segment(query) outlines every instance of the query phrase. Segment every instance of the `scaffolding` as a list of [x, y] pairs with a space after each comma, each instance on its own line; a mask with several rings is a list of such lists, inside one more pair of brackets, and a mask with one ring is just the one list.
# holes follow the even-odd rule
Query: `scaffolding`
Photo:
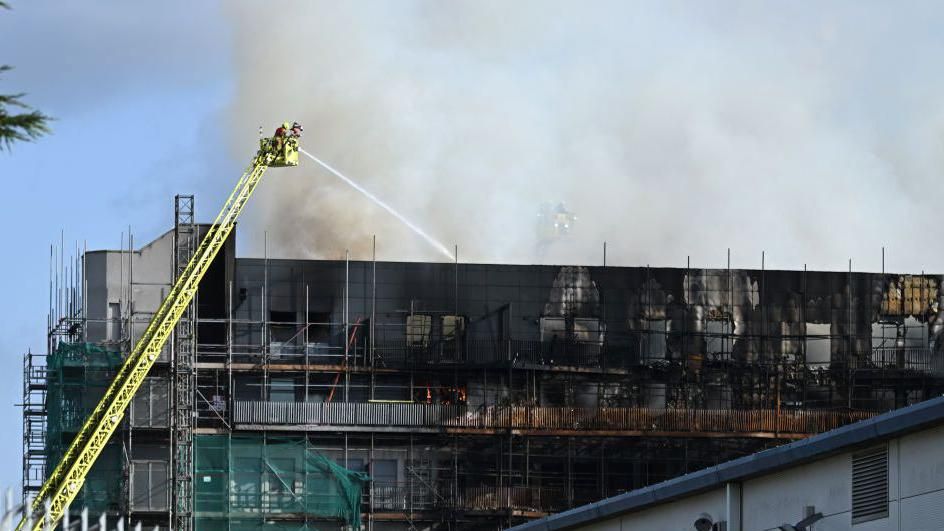
[[85, 268], [84, 254], [76, 244], [73, 255], [68, 258], [63, 233], [58, 245], [50, 245], [46, 353], [27, 352], [23, 357], [22, 403], [22, 501], [31, 500], [40, 490], [49, 466], [53, 465], [60, 449], [62, 433], [70, 428], [63, 420], [62, 387], [69, 378], [64, 374], [64, 368], [68, 363], [67, 359], [76, 348], [72, 343], [83, 342], [86, 328], [84, 291]]
[[[372, 478], [363, 504], [368, 523], [404, 518], [410, 527], [421, 521], [457, 527], [484, 515], [508, 524], [642, 486], [790, 440], [825, 431], [941, 391], [944, 366], [929, 329], [934, 277], [721, 270], [626, 268], [621, 273], [633, 280], [635, 294], [620, 286], [628, 310], [606, 305], [605, 269], [560, 267], [543, 310], [527, 317], [539, 322], [533, 337], [516, 337], [514, 322], [521, 307], [512, 299], [476, 317], [459, 300], [476, 289], [460, 282], [460, 268], [425, 272], [432, 287], [415, 287], [433, 300], [401, 295], [400, 308], [377, 309], [378, 294], [400, 264], [381, 264], [383, 280], [377, 281], [376, 262], [317, 262], [309, 273], [300, 262], [264, 260], [243, 261], [244, 273], [224, 290], [231, 294], [224, 318], [198, 319], [198, 327], [225, 329], [224, 342], [201, 341], [197, 348], [201, 369], [198, 392], [198, 422], [209, 429], [316, 433], [337, 442], [322, 449], [339, 463], [363, 466]], [[626, 330], [606, 326], [606, 312], [631, 316]], [[491, 338], [476, 337], [470, 329], [489, 319]], [[305, 279], [316, 275], [332, 278], [334, 291]], [[397, 454], [397, 473], [384, 470], [384, 455]], [[333, 299], [330, 312], [316, 298]]]
[[[45, 371], [47, 391], [46, 402], [46, 470], [51, 470], [60, 460], [74, 437], [98, 402], [115, 375], [122, 362], [120, 353], [86, 343], [73, 343], [59, 342], [55, 350], [47, 357]], [[85, 507], [94, 512], [123, 512], [122, 493], [125, 488], [124, 452], [120, 440], [115, 439], [108, 443], [100, 458], [95, 463], [75, 502], [75, 507]]]
[[[944, 345], [938, 323], [941, 276], [827, 272], [678, 268], [551, 267], [460, 264], [408, 264], [354, 260], [312, 261], [270, 259], [267, 246], [264, 258], [229, 260], [206, 278], [199, 302], [176, 331], [170, 363], [156, 367], [151, 376], [166, 383], [172, 398], [154, 390], [142, 404], [165, 399], [170, 421], [127, 425], [115, 475], [127, 488], [111, 506], [129, 506], [136, 449], [161, 450], [149, 472], [168, 470], [169, 495], [138, 514], [151, 524], [183, 529], [331, 529], [355, 525], [416, 528], [502, 527], [638, 488], [729, 459], [840, 426], [944, 392]], [[67, 415], [42, 409], [43, 386], [60, 378], [47, 370], [42, 356], [24, 357], [24, 474], [42, 475], [34, 455], [54, 448], [41, 420], [48, 414], [59, 426]], [[102, 322], [109, 327], [108, 351], [126, 350], [134, 338], [135, 323], [146, 319], [145, 301], [132, 298], [149, 286], [132, 267], [131, 235], [126, 253], [123, 239], [118, 286], [109, 295], [120, 308]], [[58, 295], [50, 326], [50, 350], [81, 341], [92, 321], [76, 296]], [[193, 197], [177, 196], [169, 277], [177, 274], [200, 230], [193, 223]], [[306, 497], [314, 477], [331, 501]], [[68, 292], [85, 283], [81, 275], [50, 292]]]
[[30, 500], [37, 494], [45, 478], [46, 463], [48, 459], [47, 444], [47, 421], [46, 398], [48, 387], [48, 376], [46, 370], [45, 354], [37, 354], [28, 352], [24, 355], [22, 417], [23, 441], [22, 500]]
[[[181, 318], [174, 331], [171, 370], [173, 381], [171, 388], [172, 433], [171, 437], [172, 473], [172, 528], [178, 531], [188, 531], [193, 528], [193, 433], [195, 389], [195, 334], [196, 296]], [[174, 250], [174, 281], [183, 274], [197, 246], [198, 235], [194, 214], [194, 197], [190, 195], [176, 195], [175, 200], [175, 221], [173, 242]]]
[[195, 508], [197, 514], [195, 530], [246, 530], [263, 528], [262, 524], [281, 523], [276, 529], [315, 529], [339, 523], [352, 529], [360, 529], [362, 487], [369, 481], [366, 474], [350, 471], [319, 453], [304, 436], [287, 437], [262, 434], [200, 435], [195, 438], [196, 469]]

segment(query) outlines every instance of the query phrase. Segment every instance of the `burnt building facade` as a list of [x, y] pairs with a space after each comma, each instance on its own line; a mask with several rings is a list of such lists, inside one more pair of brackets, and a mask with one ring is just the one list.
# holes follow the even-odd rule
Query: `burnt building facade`
[[[282, 529], [365, 527], [369, 529], [496, 529], [634, 489], [941, 394], [944, 386], [940, 276], [837, 272], [628, 267], [548, 266], [238, 258], [231, 243], [206, 275], [186, 329], [169, 345], [116, 438], [116, 469], [123, 479], [104, 503], [111, 509], [166, 527], [182, 516], [199, 529], [251, 529], [264, 522]], [[177, 228], [143, 248], [85, 253], [75, 275], [81, 296], [51, 313], [50, 356], [63, 344], [90, 344], [114, 352], [128, 352], [173, 280], [185, 236], [202, 230], [178, 221]], [[58, 385], [37, 355], [27, 362], [27, 388]], [[51, 437], [69, 438], [69, 430], [46, 426], [45, 444], [24, 447], [35, 456], [49, 450]], [[24, 474], [39, 479], [52, 457], [24, 459]], [[189, 443], [179, 424], [193, 418]], [[82, 405], [70, 405], [72, 417], [81, 418]]]

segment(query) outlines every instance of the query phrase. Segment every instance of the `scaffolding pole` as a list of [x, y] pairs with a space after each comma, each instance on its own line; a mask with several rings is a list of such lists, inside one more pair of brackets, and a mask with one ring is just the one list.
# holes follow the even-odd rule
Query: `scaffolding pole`
[[[173, 382], [171, 390], [172, 431], [171, 436], [172, 460], [172, 479], [171, 528], [175, 531], [188, 531], [193, 529], [193, 434], [195, 417], [196, 349], [195, 338], [197, 297], [194, 298], [174, 329], [171, 358], [171, 370]], [[198, 237], [194, 214], [194, 197], [190, 195], [176, 195], [175, 200], [174, 258], [174, 282], [182, 275], [195, 251]]]

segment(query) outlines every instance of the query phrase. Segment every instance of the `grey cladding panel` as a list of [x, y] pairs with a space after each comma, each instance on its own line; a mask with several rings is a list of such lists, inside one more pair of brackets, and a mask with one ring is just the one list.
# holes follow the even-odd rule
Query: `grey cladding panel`
[[167, 461], [157, 460], [137, 460], [131, 462], [131, 474], [132, 478], [131, 491], [131, 509], [137, 511], [166, 511], [168, 507], [168, 466]]
[[131, 421], [133, 427], [144, 428], [162, 428], [170, 426], [168, 413], [169, 405], [169, 386], [166, 378], [148, 377], [138, 390], [132, 402]]

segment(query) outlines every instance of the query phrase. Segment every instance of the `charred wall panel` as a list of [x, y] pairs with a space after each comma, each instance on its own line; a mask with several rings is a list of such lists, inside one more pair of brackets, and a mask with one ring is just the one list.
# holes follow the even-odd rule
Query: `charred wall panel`
[[883, 320], [912, 317], [930, 325], [930, 343], [937, 342], [943, 324], [939, 314], [941, 277], [863, 273], [702, 269], [487, 265], [377, 262], [374, 284], [371, 262], [350, 261], [345, 297], [345, 262], [272, 260], [244, 259], [237, 260], [234, 313], [240, 319], [262, 319], [262, 287], [268, 286], [267, 311], [294, 314], [302, 321], [306, 289], [309, 312], [328, 314], [333, 321], [342, 321], [346, 300], [350, 322], [376, 313], [378, 324], [400, 325], [409, 313], [466, 315], [476, 338], [505, 337], [540, 339], [540, 317], [599, 318], [610, 336], [646, 333], [652, 328], [647, 322], [666, 321], [672, 355], [681, 356], [688, 350], [704, 350], [703, 341], [685, 342], [681, 337], [705, 335], [708, 322], [728, 322], [732, 324], [736, 355], [747, 360], [786, 353], [802, 355], [806, 324], [830, 324], [831, 334], [844, 340], [832, 342], [831, 353], [836, 361], [869, 354], [872, 325]]
[[[233, 335], [234, 351], [247, 353], [243, 361], [255, 361], [263, 352], [305, 354], [309, 362], [424, 368], [440, 362], [480, 367], [498, 364], [633, 369], [607, 390], [589, 390], [600, 382], [562, 384], [546, 380], [539, 391], [539, 378], [512, 374], [491, 375], [493, 390], [481, 394], [509, 400], [550, 401], [555, 405], [586, 405], [589, 395], [599, 404], [674, 407], [769, 408], [784, 407], [864, 407], [882, 409], [921, 398], [930, 392], [925, 381], [870, 382], [876, 371], [913, 370], [924, 376], [941, 372], [940, 277], [869, 273], [621, 267], [547, 266], [238, 259], [234, 273]], [[489, 375], [465, 371], [451, 385], [484, 390]], [[410, 396], [419, 396], [430, 382], [446, 380], [428, 375], [415, 379]], [[452, 323], [462, 320], [462, 330], [456, 333]]]

